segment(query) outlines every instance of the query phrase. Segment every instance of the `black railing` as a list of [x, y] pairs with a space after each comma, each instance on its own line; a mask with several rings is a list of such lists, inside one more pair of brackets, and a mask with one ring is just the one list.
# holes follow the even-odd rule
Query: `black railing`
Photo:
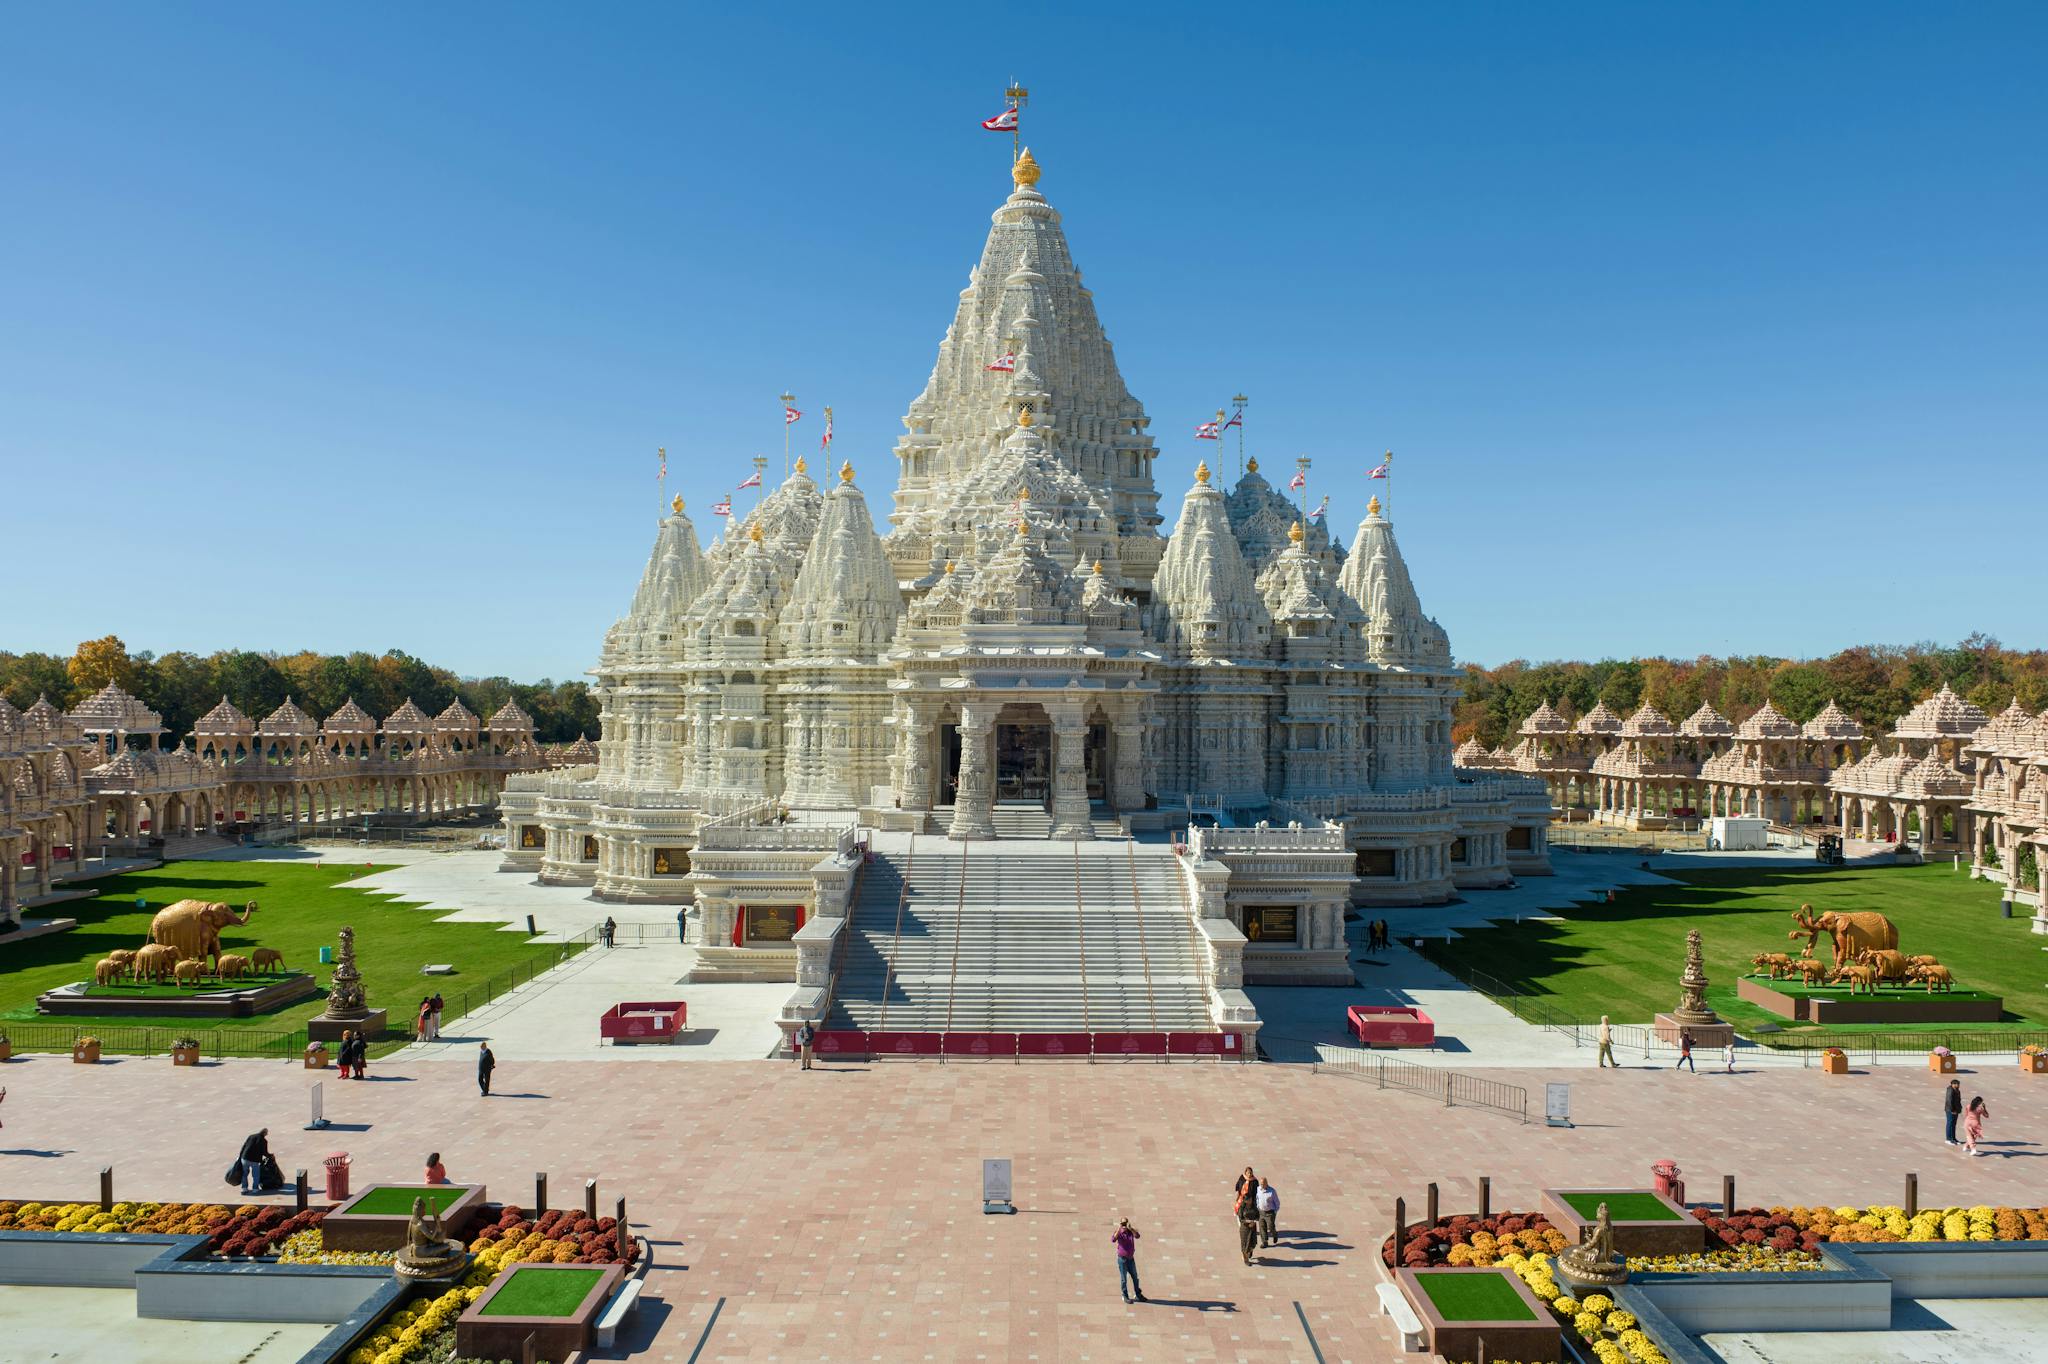
[[103, 1026], [63, 1023], [8, 1023], [3, 1031], [16, 1051], [68, 1053], [84, 1038], [97, 1039], [103, 1054], [145, 1056], [167, 1055], [176, 1043], [189, 1040], [197, 1043], [202, 1057], [212, 1059], [298, 1059], [306, 1048], [306, 1029], [184, 1028], [173, 1026]]
[[[1528, 1123], [1528, 1093], [1522, 1087], [1465, 1073], [1419, 1064], [1369, 1049], [1332, 1043], [1302, 1043], [1315, 1051], [1314, 1072], [1330, 1071], [1375, 1083], [1376, 1087], [1413, 1093], [1448, 1106], [1478, 1108], [1499, 1113]], [[1262, 1035], [1260, 1041], [1262, 1049], [1270, 1043], [1295, 1040]]]

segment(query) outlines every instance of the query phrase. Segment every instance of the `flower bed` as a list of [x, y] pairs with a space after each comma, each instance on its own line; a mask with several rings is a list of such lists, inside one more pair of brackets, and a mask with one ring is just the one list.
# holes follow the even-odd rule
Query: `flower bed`
[[1554, 1261], [1548, 1254], [1523, 1255], [1517, 1252], [1505, 1258], [1502, 1263], [1520, 1277], [1537, 1297], [1546, 1303], [1562, 1325], [1586, 1341], [1600, 1364], [1668, 1364], [1668, 1356], [1641, 1330], [1633, 1313], [1615, 1306], [1609, 1295], [1593, 1293], [1580, 1300], [1561, 1290], [1554, 1278]]
[[67, 1203], [57, 1204], [0, 1202], [0, 1229], [71, 1233], [129, 1233], [209, 1236], [207, 1255], [220, 1258], [252, 1258], [273, 1255], [290, 1237], [317, 1227], [328, 1211], [323, 1208], [297, 1212], [279, 1207], [185, 1203], [120, 1202], [103, 1212], [97, 1203]]
[[507, 1265], [521, 1263], [632, 1264], [637, 1254], [637, 1242], [629, 1239], [627, 1256], [622, 1260], [617, 1253], [616, 1221], [612, 1218], [590, 1219], [578, 1210], [552, 1210], [530, 1220], [517, 1205], [509, 1205], [469, 1244], [479, 1269], [494, 1274]]
[[325, 1249], [321, 1232], [316, 1226], [293, 1234], [278, 1246], [278, 1262], [284, 1264], [342, 1265], [361, 1266], [391, 1266], [396, 1256], [396, 1251], [330, 1251]]
[[483, 1296], [484, 1285], [473, 1272], [461, 1287], [450, 1289], [430, 1298], [417, 1299], [379, 1322], [373, 1335], [346, 1355], [346, 1364], [446, 1364], [454, 1358], [454, 1322], [468, 1304]]
[[[1565, 1234], [1553, 1227], [1542, 1213], [1506, 1213], [1487, 1217], [1457, 1216], [1440, 1219], [1436, 1224], [1409, 1227], [1399, 1261], [1399, 1267], [1423, 1268], [1447, 1265], [1487, 1267], [1501, 1262], [1503, 1255], [1514, 1252], [1561, 1251], [1571, 1244]], [[1391, 1268], [1397, 1265], [1391, 1236], [1382, 1245], [1382, 1261]]]

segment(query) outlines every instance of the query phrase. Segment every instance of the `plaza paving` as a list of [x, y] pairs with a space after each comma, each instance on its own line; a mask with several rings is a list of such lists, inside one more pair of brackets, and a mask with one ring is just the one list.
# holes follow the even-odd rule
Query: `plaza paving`
[[[456, 1178], [485, 1180], [495, 1197], [529, 1202], [535, 1170], [548, 1170], [556, 1202], [576, 1200], [584, 1177], [597, 1177], [604, 1202], [622, 1194], [656, 1250], [640, 1335], [618, 1350], [654, 1360], [719, 1359], [1309, 1359], [1304, 1320], [1327, 1360], [1395, 1358], [1393, 1337], [1372, 1310], [1376, 1250], [1400, 1195], [1418, 1209], [1426, 1181], [1440, 1180], [1446, 1210], [1472, 1203], [1474, 1177], [1493, 1176], [1496, 1207], [1529, 1207], [1544, 1184], [1643, 1184], [1651, 1159], [1676, 1158], [1697, 1197], [1716, 1197], [1722, 1172], [1736, 1173], [1742, 1203], [1898, 1201], [1905, 1171], [1918, 1170], [1925, 1203], [2040, 1202], [2048, 1085], [2006, 1065], [1962, 1077], [1991, 1104], [1994, 1158], [1967, 1159], [1939, 1143], [1939, 1076], [1898, 1067], [1836, 1079], [1789, 1068], [1736, 1075], [1503, 1069], [1492, 1076], [1539, 1093], [1546, 1078], [1572, 1081], [1575, 1130], [1545, 1129], [1290, 1064], [867, 1064], [811, 1072], [758, 1061], [651, 1067], [624, 1061], [535, 1061], [502, 1047], [497, 1099], [480, 1099], [466, 1062], [386, 1060], [364, 1084], [325, 1082], [334, 1131], [302, 1133], [310, 1075], [289, 1064], [242, 1061], [179, 1071], [160, 1059], [86, 1067], [44, 1056], [0, 1066], [8, 1090], [0, 1193], [90, 1198], [101, 1164], [114, 1166], [117, 1197], [220, 1198], [219, 1171], [245, 1132], [266, 1123], [288, 1170], [340, 1148], [356, 1154], [356, 1180], [415, 1177], [426, 1150], [439, 1148]], [[1232, 1177], [1247, 1162], [1268, 1173], [1283, 1194], [1288, 1243], [1251, 1269], [1238, 1262], [1227, 1208]], [[1142, 1229], [1141, 1268], [1153, 1306], [1126, 1308], [1118, 1299], [1106, 1235], [1119, 1214]], [[1012, 1157], [1020, 1216], [983, 1217], [978, 1199], [980, 1159]]]

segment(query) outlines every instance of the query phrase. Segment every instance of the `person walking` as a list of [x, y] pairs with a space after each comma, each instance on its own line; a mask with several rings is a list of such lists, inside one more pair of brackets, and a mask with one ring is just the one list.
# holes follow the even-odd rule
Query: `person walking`
[[1269, 1248], [1275, 1244], [1277, 1213], [1279, 1209], [1279, 1196], [1267, 1179], [1261, 1178], [1256, 1195], [1256, 1201], [1262, 1245]]
[[1735, 1073], [1735, 1044], [1732, 1035], [1724, 1044], [1723, 1050], [1726, 1073], [1731, 1074]]
[[366, 1066], [369, 1043], [366, 1031], [358, 1030], [355, 1034], [355, 1078], [363, 1081], [366, 1077]]
[[428, 1032], [431, 1020], [430, 997], [423, 997], [420, 1002], [415, 1021], [416, 1042], [422, 1042], [428, 1040]]
[[1245, 1265], [1253, 1265], [1255, 1252], [1258, 1248], [1259, 1218], [1257, 1203], [1258, 1184], [1255, 1179], [1248, 1179], [1238, 1193], [1233, 1210], [1238, 1222], [1240, 1251]]
[[1977, 1143], [1982, 1139], [1984, 1123], [1989, 1117], [1988, 1107], [1981, 1096], [1976, 1096], [1971, 1099], [1963, 1119], [1965, 1153], [1972, 1156], [1981, 1154], [1977, 1149]]
[[609, 949], [615, 946], [616, 920], [608, 915], [603, 926], [604, 945]]
[[440, 993], [436, 991], [429, 1001], [429, 1030], [430, 1040], [440, 1041], [442, 1020], [445, 1003]]
[[489, 1097], [493, 1071], [495, 1067], [495, 1057], [487, 1042], [481, 1042], [477, 1065], [477, 1078], [481, 1096]]
[[812, 1069], [813, 1049], [815, 1034], [810, 1021], [804, 1020], [796, 1032], [794, 1038], [802, 1069], [807, 1071]]
[[1679, 1041], [1680, 1053], [1678, 1061], [1674, 1064], [1673, 1069], [1684, 1067], [1697, 1074], [1696, 1067], [1692, 1053], [1692, 1037], [1689, 1029], [1681, 1029]]
[[1256, 1187], [1257, 1180], [1252, 1167], [1248, 1165], [1236, 1181], [1234, 1185], [1234, 1196], [1241, 1195], [1247, 1186]]
[[1612, 1035], [1609, 1016], [1602, 1015], [1597, 1032], [1598, 1054], [1597, 1068], [1620, 1068], [1613, 1055], [1612, 1042]]
[[1135, 1262], [1135, 1243], [1142, 1235], [1125, 1218], [1120, 1220], [1112, 1235], [1118, 1269], [1120, 1294], [1126, 1304], [1148, 1301], [1143, 1293]]
[[1953, 1146], [1957, 1145], [1957, 1125], [1963, 1111], [1964, 1104], [1959, 1080], [1951, 1080], [1947, 1086], [1944, 1099], [1945, 1129], [1945, 1140], [1947, 1145]]
[[270, 1155], [266, 1127], [246, 1137], [240, 1149], [239, 1160], [242, 1193], [247, 1195], [256, 1193], [259, 1189], [264, 1159]]
[[426, 1159], [424, 1182], [430, 1185], [445, 1185], [449, 1183], [447, 1172], [438, 1152], [431, 1152]]
[[679, 944], [686, 942], [686, 910], [678, 909], [676, 915], [676, 924], [678, 931], [678, 940]]

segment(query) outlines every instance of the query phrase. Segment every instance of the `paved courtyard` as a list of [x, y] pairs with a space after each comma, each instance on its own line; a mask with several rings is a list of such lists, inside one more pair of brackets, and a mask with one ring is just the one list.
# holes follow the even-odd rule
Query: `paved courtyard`
[[[1472, 1203], [1475, 1176], [1493, 1176], [1496, 1207], [1528, 1207], [1545, 1183], [1642, 1184], [1653, 1158], [1678, 1159], [1696, 1197], [1717, 1197], [1722, 1172], [1736, 1173], [1742, 1203], [1898, 1201], [1905, 1171], [1918, 1171], [1924, 1202], [2041, 1202], [2048, 1085], [2004, 1066], [1962, 1077], [1991, 1104], [1994, 1157], [1967, 1159], [1939, 1143], [1938, 1077], [1898, 1067], [1827, 1080], [1815, 1072], [1498, 1071], [1492, 1077], [1540, 1092], [1549, 1077], [1572, 1082], [1575, 1130], [1547, 1129], [1294, 1065], [867, 1064], [812, 1071], [757, 1060], [656, 1067], [621, 1061], [535, 1062], [504, 1046], [495, 1099], [481, 1100], [465, 1062], [387, 1060], [365, 1084], [326, 1081], [330, 1132], [303, 1133], [309, 1074], [281, 1063], [233, 1062], [188, 1071], [134, 1059], [89, 1068], [42, 1056], [0, 1067], [8, 1089], [0, 1194], [89, 1198], [102, 1165], [114, 1166], [118, 1197], [218, 1198], [221, 1171], [244, 1132], [268, 1124], [284, 1165], [314, 1168], [331, 1149], [354, 1152], [356, 1180], [415, 1177], [426, 1150], [439, 1148], [456, 1178], [485, 1180], [495, 1197], [529, 1203], [534, 1171], [548, 1170], [555, 1202], [576, 1200], [585, 1177], [597, 1177], [604, 1202], [622, 1194], [656, 1250], [640, 1332], [612, 1357], [731, 1359], [831, 1360], [1310, 1359], [1309, 1331], [1329, 1361], [1393, 1358], [1394, 1340], [1372, 1309], [1376, 1251], [1400, 1195], [1418, 1210], [1426, 1181], [1440, 1181], [1447, 1210]], [[1281, 1189], [1286, 1243], [1252, 1269], [1238, 1263], [1227, 1207], [1234, 1173], [1251, 1162]], [[1106, 1236], [1119, 1214], [1138, 1224], [1148, 1308], [1119, 1302]], [[983, 1217], [978, 1199], [980, 1159], [1013, 1158], [1019, 1216]]]

